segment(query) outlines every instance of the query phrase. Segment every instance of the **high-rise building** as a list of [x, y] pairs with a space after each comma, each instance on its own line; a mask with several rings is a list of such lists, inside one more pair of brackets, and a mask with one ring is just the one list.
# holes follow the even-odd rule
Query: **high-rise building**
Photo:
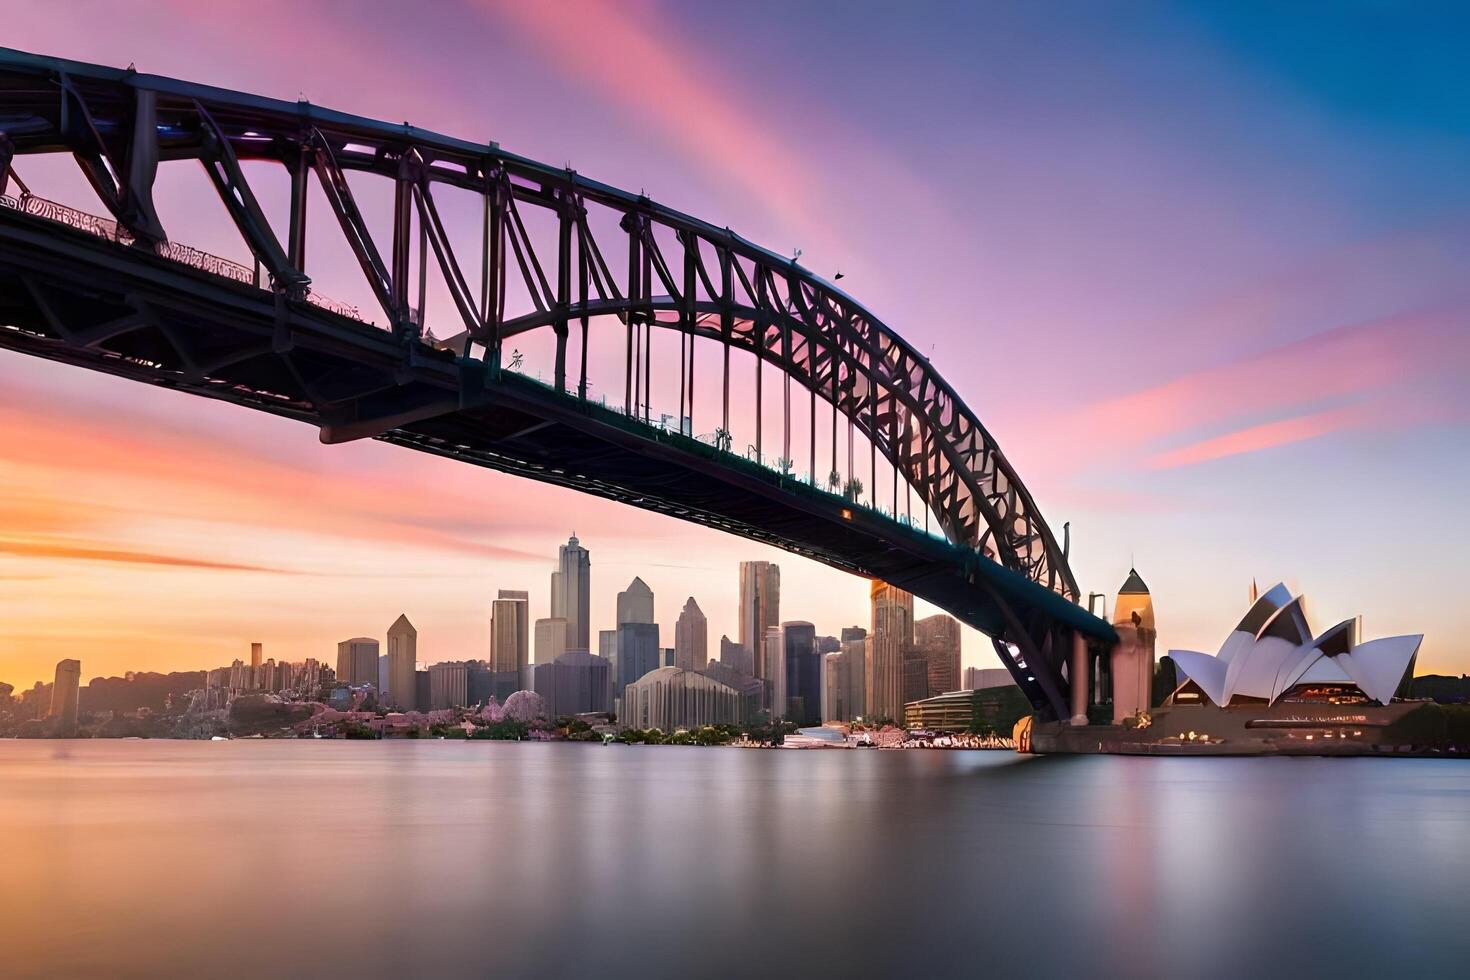
[[866, 676], [867, 630], [860, 627], [848, 627], [841, 631], [840, 640], [842, 647], [844, 673], [847, 684], [842, 703], [846, 716], [840, 720], [852, 721], [866, 716]]
[[618, 720], [623, 727], [642, 728], [656, 728], [666, 732], [715, 724], [739, 724], [741, 720], [742, 700], [740, 692], [704, 674], [669, 666], [659, 668], [627, 686], [622, 698], [623, 708]]
[[699, 672], [736, 690], [741, 693], [741, 723], [754, 719], [757, 713], [762, 710], [765, 686], [762, 681], [723, 662], [711, 661]]
[[491, 630], [492, 635], [490, 667], [493, 672], [518, 674], [528, 663], [530, 628], [528, 594], [522, 590], [500, 590], [497, 598], [492, 604], [492, 617]]
[[621, 626], [626, 623], [655, 623], [653, 592], [640, 577], [635, 577], [627, 588], [618, 594], [616, 602], [617, 625]]
[[[902, 700], [905, 705], [918, 701], [925, 700], [928, 696], [928, 664], [912, 647], [902, 659]], [[902, 720], [902, 714], [895, 720]]]
[[780, 621], [780, 567], [767, 561], [745, 561], [739, 565], [739, 621], [738, 640], [752, 655], [752, 666], [758, 678], [767, 679], [762, 648], [769, 628], [777, 626]]
[[787, 682], [788, 676], [785, 659], [785, 649], [780, 626], [773, 625], [766, 628], [762, 661], [763, 679], [765, 683], [766, 707], [772, 719], [785, 719], [787, 704]]
[[251, 659], [250, 663], [252, 670], [258, 670], [262, 664], [263, 652], [263, 644], [259, 642], [251, 642]]
[[780, 631], [786, 671], [785, 718], [802, 726], [812, 726], [821, 724], [822, 682], [822, 655], [817, 651], [815, 628], [810, 622], [793, 621], [781, 624]]
[[417, 686], [415, 678], [417, 667], [417, 632], [404, 613], [391, 625], [387, 633], [388, 657], [388, 686], [385, 694], [390, 703], [405, 711], [410, 711], [420, 707], [417, 701]]
[[865, 665], [865, 680], [866, 718], [885, 718], [900, 722], [903, 717], [903, 660], [913, 643], [913, 598], [910, 593], [875, 579], [871, 587], [871, 625]]
[[535, 623], [534, 663], [539, 665], [552, 663], [568, 650], [570, 625], [567, 620], [559, 617], [538, 619]]
[[840, 652], [825, 654], [823, 658], [824, 669], [823, 680], [822, 717], [823, 721], [842, 721], [849, 720], [846, 699], [849, 686], [845, 654]]
[[81, 661], [74, 659], [65, 659], [57, 662], [49, 709], [47, 717], [55, 720], [56, 730], [62, 734], [70, 734], [74, 732], [78, 717]]
[[916, 621], [915, 626], [915, 648], [926, 663], [927, 682], [924, 699], [960, 689], [961, 633], [959, 620], [944, 614], [938, 614]]
[[590, 646], [590, 552], [581, 546], [574, 532], [566, 545], [560, 546], [557, 567], [552, 576], [551, 603], [551, 617], [567, 620], [567, 646], [572, 649], [588, 650]]
[[619, 625], [617, 640], [617, 662], [611, 695], [614, 701], [620, 699], [626, 686], [648, 673], [660, 667], [659, 627], [654, 623], [628, 622]]
[[692, 596], [687, 601], [675, 625], [674, 665], [685, 670], [702, 670], [708, 661], [707, 619]]
[[754, 656], [749, 648], [738, 642], [730, 640], [727, 635], [722, 635], [720, 642], [720, 663], [751, 677], [755, 677]]
[[366, 685], [378, 686], [378, 670], [379, 642], [374, 638], [358, 637], [339, 642], [336, 673], [336, 681], [355, 687]]
[[468, 666], [461, 662], [446, 662], [431, 665], [428, 670], [429, 680], [429, 706], [431, 710], [438, 710], [466, 706], [468, 702]]
[[549, 716], [553, 718], [593, 712], [609, 711], [608, 697], [610, 664], [602, 657], [579, 650], [561, 654], [553, 663], [537, 663], [534, 672], [534, 690], [545, 700]]

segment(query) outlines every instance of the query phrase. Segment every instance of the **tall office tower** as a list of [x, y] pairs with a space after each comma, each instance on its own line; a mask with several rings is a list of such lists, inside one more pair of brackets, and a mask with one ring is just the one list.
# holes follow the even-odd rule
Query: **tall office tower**
[[871, 624], [865, 668], [866, 718], [889, 718], [900, 724], [903, 717], [903, 659], [913, 642], [913, 598], [911, 594], [881, 581], [873, 580], [871, 588]]
[[654, 597], [651, 590], [641, 578], [635, 576], [627, 589], [619, 593], [616, 602], [617, 625], [621, 626], [626, 623], [655, 623], [654, 608]]
[[528, 608], [528, 592], [521, 590], [500, 590], [497, 598], [492, 604], [492, 618], [491, 671], [498, 673], [513, 673], [517, 675], [528, 662], [530, 622]]
[[250, 668], [237, 657], [232, 663], [229, 669], [228, 687], [231, 691], [238, 692], [248, 689], [253, 679], [249, 676]]
[[358, 637], [339, 642], [336, 675], [337, 681], [353, 687], [368, 685], [376, 686], [378, 682], [378, 672], [379, 642], [374, 638]]
[[320, 662], [314, 658], [307, 658], [304, 663], [301, 684], [303, 691], [309, 694], [314, 694], [320, 685]]
[[417, 657], [417, 632], [404, 613], [397, 618], [387, 632], [388, 660], [388, 684], [386, 694], [388, 700], [402, 710], [409, 711], [419, 708], [417, 700], [417, 687], [415, 677]]
[[844, 720], [853, 721], [866, 715], [865, 675], [867, 630], [860, 627], [846, 627], [841, 632], [840, 639], [844, 661], [844, 672], [847, 684], [843, 700], [847, 716]]
[[465, 663], [448, 662], [431, 665], [428, 670], [429, 680], [429, 706], [431, 710], [438, 710], [466, 706], [468, 702], [468, 667]]
[[656, 623], [628, 622], [619, 625], [617, 633], [617, 660], [611, 695], [614, 701], [621, 699], [625, 687], [650, 672], [660, 667], [661, 648], [659, 642], [659, 629]]
[[687, 670], [702, 670], [708, 661], [707, 619], [691, 595], [687, 601], [675, 625], [674, 666]]
[[916, 621], [915, 626], [915, 646], [926, 663], [927, 689], [926, 697], [959, 690], [961, 686], [961, 632], [958, 620], [945, 614], [938, 614]]
[[810, 622], [791, 621], [780, 626], [786, 673], [786, 718], [803, 727], [821, 724], [822, 682], [822, 655], [817, 651], [815, 628]]
[[47, 719], [55, 719], [58, 732], [69, 734], [75, 730], [78, 714], [81, 661], [74, 659], [64, 659], [57, 663]]
[[257, 670], [262, 666], [263, 650], [263, 644], [259, 642], [251, 642], [251, 660], [250, 662], [252, 670]]
[[928, 695], [928, 669], [927, 662], [913, 647], [902, 659], [902, 701], [904, 705], [926, 699]]
[[823, 680], [822, 717], [823, 721], [845, 721], [850, 720], [846, 702], [849, 686], [845, 653], [835, 652], [823, 655]]
[[777, 565], [764, 561], [740, 562], [739, 571], [740, 584], [738, 641], [752, 654], [752, 665], [756, 676], [765, 680], [764, 662], [765, 658], [761, 649], [769, 628], [777, 626], [780, 620], [780, 571]]
[[781, 628], [773, 625], [766, 628], [760, 667], [764, 673], [763, 679], [765, 683], [766, 706], [772, 720], [785, 719], [787, 704], [787, 672], [785, 660], [785, 651]]
[[574, 533], [566, 545], [560, 546], [557, 567], [552, 576], [551, 618], [564, 618], [568, 624], [568, 647], [572, 649], [588, 650], [590, 646], [590, 552], [581, 546]]
[[551, 664], [568, 650], [569, 624], [567, 620], [557, 617], [536, 620], [534, 631], [534, 664]]
[[730, 640], [726, 634], [721, 636], [719, 662], [750, 677], [755, 678], [754, 659], [750, 649], [738, 642]]

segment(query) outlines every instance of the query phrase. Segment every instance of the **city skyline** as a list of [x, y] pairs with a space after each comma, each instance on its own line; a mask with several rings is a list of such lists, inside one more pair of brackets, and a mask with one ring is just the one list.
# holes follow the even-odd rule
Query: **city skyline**
[[[387, 85], [372, 68], [385, 44], [409, 35], [392, 9], [340, 36], [330, 59], [306, 59], [266, 38], [268, 18], [228, 8], [144, 11], [103, 35], [76, 11], [20, 2], [10, 16], [8, 44], [247, 88], [269, 75], [270, 93], [491, 138], [725, 223], [761, 242], [802, 248], [804, 262], [850, 286], [934, 360], [992, 429], [1055, 523], [1072, 520], [1074, 565], [1084, 590], [1108, 593], [1136, 561], [1169, 612], [1160, 641], [1187, 648], [1209, 644], [1254, 576], [1319, 595], [1325, 621], [1360, 611], [1372, 632], [1426, 631], [1421, 670], [1464, 673], [1470, 612], [1452, 600], [1442, 558], [1470, 545], [1455, 497], [1464, 480], [1465, 395], [1454, 379], [1470, 360], [1459, 262], [1468, 228], [1462, 153], [1444, 138], [1463, 125], [1430, 72], [1388, 79], [1373, 98], [1358, 90], [1341, 61], [1302, 64], [1287, 58], [1316, 28], [1288, 16], [1278, 51], [1246, 50], [1255, 15], [1149, 9], [1151, 48], [1139, 50], [1095, 14], [1043, 27], [1022, 10], [951, 12], [923, 23], [871, 8], [794, 14], [803, 25], [885, 40], [889, 55], [862, 73], [824, 54], [821, 84], [776, 60], [753, 74], [699, 38], [748, 31], [719, 12], [666, 9], [646, 20], [612, 7], [475, 7], [479, 38], [567, 107], [551, 121], [485, 85], [474, 64], [410, 42], [396, 51], [425, 82]], [[16, 683], [45, 678], [60, 658], [162, 669], [258, 635], [296, 659], [354, 632], [341, 609], [411, 596], [419, 628], [469, 654], [485, 644], [475, 585], [545, 576], [544, 542], [577, 526], [630, 556], [614, 578], [641, 574], [667, 602], [681, 579], [706, 609], [711, 637], [735, 634], [728, 600], [705, 602], [728, 561], [770, 559], [787, 568], [784, 604], [821, 623], [860, 607], [867, 584], [786, 554], [600, 501], [375, 445], [321, 447], [303, 427], [43, 363], [0, 358], [0, 456], [5, 463], [0, 610], [15, 631], [5, 662]], [[1423, 578], [1392, 573], [1402, 559], [1398, 514], [1383, 511], [1367, 471], [1392, 473], [1396, 492], [1443, 541]], [[165, 165], [162, 204], [184, 241], [223, 250], [218, 226], [189, 222], [211, 192], [195, 167], [184, 177]], [[998, 36], [1036, 58], [979, 60], [989, 98], [976, 110], [925, 45], [951, 55], [960, 36], [986, 50]], [[587, 24], [645, 54], [654, 83], [631, 81], [567, 50], [570, 23]], [[758, 108], [801, 81], [800, 104], [835, 127], [819, 147]], [[997, 381], [972, 343], [1048, 374], [1045, 394]], [[750, 173], [712, 149], [714, 131], [740, 131], [768, 163]], [[1103, 101], [1068, 105], [1064, 142], [1027, 124], [1060, 113], [1058, 84]], [[1153, 86], [1147, 68], [1183, 58], [1200, 69], [1166, 90]], [[939, 204], [914, 178], [921, 165], [967, 190]], [[964, 666], [993, 666], [985, 641], [966, 629]], [[832, 150], [856, 147], [848, 180], [827, 180]], [[324, 253], [312, 269], [329, 288], [344, 258]], [[1041, 69], [1053, 44], [1069, 57], [1059, 79]], [[873, 183], [896, 188], [899, 207], [865, 192]], [[1429, 41], [1422, 60], [1445, 70], [1445, 49]], [[426, 35], [455, 15], [426, 9]], [[594, 620], [608, 602], [607, 583], [593, 588]], [[969, 297], [980, 288], [987, 304], [971, 323]], [[892, 133], [892, 147], [874, 151], [869, 132]], [[1364, 37], [1398, 36], [1396, 24], [1376, 24]], [[1275, 136], [1265, 141], [1240, 124], [1249, 117]]]

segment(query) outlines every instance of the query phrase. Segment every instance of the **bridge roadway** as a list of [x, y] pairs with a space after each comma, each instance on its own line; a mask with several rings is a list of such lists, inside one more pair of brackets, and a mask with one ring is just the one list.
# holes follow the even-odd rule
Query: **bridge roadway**
[[[325, 443], [368, 437], [597, 495], [761, 541], [847, 571], [885, 581], [923, 597], [995, 639], [997, 650], [1034, 706], [1045, 714], [1066, 717], [1068, 694], [1063, 667], [1079, 635], [1099, 650], [1117, 641], [1114, 630], [1060, 593], [962, 543], [939, 539], [889, 516], [727, 451], [502, 368], [497, 360], [422, 342], [415, 329], [382, 330], [346, 314], [352, 312], [282, 286], [278, 277], [262, 285], [197, 262], [177, 261], [166, 248], [123, 244], [56, 213], [32, 213], [13, 206], [0, 208], [0, 347], [233, 403], [319, 426]], [[68, 66], [72, 74], [89, 67], [20, 55], [24, 72]], [[0, 90], [0, 140], [5, 140], [6, 107]], [[0, 79], [13, 54], [0, 50]], [[0, 145], [0, 178], [10, 153]], [[25, 151], [24, 141], [12, 140], [16, 156]]]

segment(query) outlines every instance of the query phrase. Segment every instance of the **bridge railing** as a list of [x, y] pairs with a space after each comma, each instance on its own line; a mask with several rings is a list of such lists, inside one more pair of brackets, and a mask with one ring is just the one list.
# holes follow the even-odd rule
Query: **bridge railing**
[[[94, 214], [32, 194], [23, 192], [20, 196], [0, 195], [0, 210], [9, 210], [44, 219], [129, 247], [136, 246], [135, 238], [115, 220]], [[152, 252], [162, 258], [220, 277], [259, 288], [265, 288], [259, 264], [253, 268], [181, 243], [165, 241], [154, 246]], [[308, 291], [305, 298], [312, 304], [333, 313], [363, 322], [367, 322], [356, 305], [339, 301], [314, 291]]]

